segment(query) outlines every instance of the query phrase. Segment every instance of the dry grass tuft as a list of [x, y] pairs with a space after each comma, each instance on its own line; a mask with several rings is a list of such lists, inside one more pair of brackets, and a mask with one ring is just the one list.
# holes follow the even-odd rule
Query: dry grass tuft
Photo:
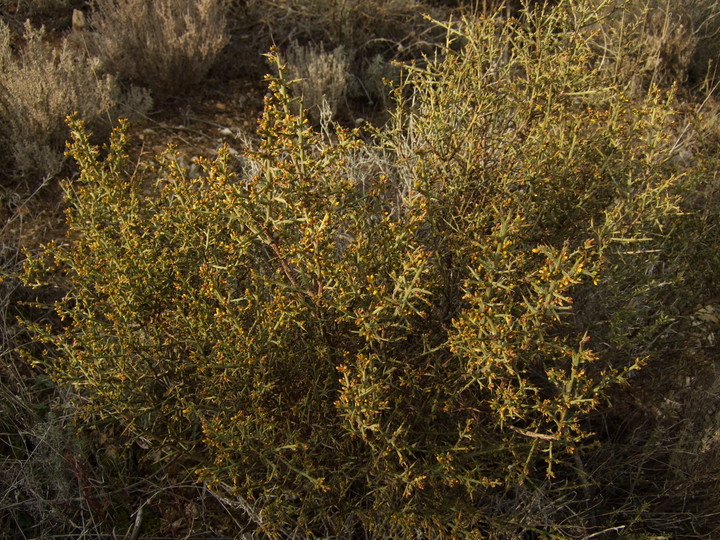
[[716, 0], [637, 0], [610, 4], [606, 17], [599, 29], [599, 45], [605, 53], [604, 60], [615, 72], [619, 81], [624, 81], [635, 91], [642, 91], [653, 85], [668, 87], [672, 84], [706, 90], [716, 82], [716, 64], [717, 54], [720, 49], [720, 3]]

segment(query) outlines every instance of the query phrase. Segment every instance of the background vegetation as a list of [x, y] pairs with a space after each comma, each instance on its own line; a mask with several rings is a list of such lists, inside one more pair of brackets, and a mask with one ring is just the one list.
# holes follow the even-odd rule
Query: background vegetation
[[[720, 257], [716, 75], [720, 5], [713, 0], [559, 0], [551, 2], [269, 1], [41, 1], [0, 2], [0, 133], [2, 192], [0, 416], [0, 528], [8, 538], [180, 538], [275, 537], [372, 538], [712, 538], [717, 536], [720, 412], [718, 357]], [[219, 132], [226, 144], [211, 138], [216, 155], [188, 161], [189, 140], [164, 150], [171, 125], [186, 137]], [[236, 108], [256, 126], [246, 132], [205, 117], [186, 127], [202, 111]]]

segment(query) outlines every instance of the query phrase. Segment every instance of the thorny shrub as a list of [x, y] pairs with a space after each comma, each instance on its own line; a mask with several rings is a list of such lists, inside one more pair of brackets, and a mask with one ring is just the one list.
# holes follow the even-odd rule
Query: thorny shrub
[[[595, 425], [607, 439], [599, 452], [577, 455], [606, 464], [600, 485], [619, 485], [623, 464], [631, 462], [652, 503], [663, 502], [647, 514], [649, 522], [697, 492], [707, 493], [706, 481], [693, 468], [717, 478], [717, 470], [709, 465], [719, 446], [708, 442], [718, 426], [717, 420], [701, 412], [718, 403], [716, 369], [711, 359], [718, 349], [712, 338], [718, 329], [715, 313], [718, 295], [718, 202], [715, 152], [697, 143], [705, 137], [693, 118], [676, 105], [673, 86], [664, 92], [651, 84], [645, 92], [619, 73], [597, 48], [611, 3], [560, 2], [553, 12], [526, 12], [523, 24], [492, 31], [491, 22], [467, 24], [453, 36], [464, 45], [460, 53], [449, 50], [440, 69], [434, 66], [411, 69], [409, 82], [414, 88], [396, 114], [397, 134], [391, 153], [403, 156], [397, 178], [423, 179], [421, 191], [434, 194], [444, 246], [454, 246], [453, 267], [463, 249], [471, 249], [464, 214], [481, 203], [487, 210], [504, 191], [514, 205], [489, 216], [489, 223], [499, 223], [515, 210], [522, 218], [522, 236], [559, 247], [569, 240], [573, 246], [583, 238], [593, 238], [597, 257], [597, 285], [584, 283], [573, 291], [573, 327], [588, 334], [593, 352], [619, 369], [641, 359], [650, 365], [635, 380], [635, 391], [616, 393], [614, 401], [623, 403], [621, 422], [606, 414]], [[639, 520], [638, 494], [628, 485], [628, 499], [606, 505], [629, 508], [633, 519]], [[711, 524], [707, 506], [688, 511], [695, 526]], [[628, 58], [636, 43], [617, 41], [611, 47]], [[411, 194], [417, 185], [398, 182], [403, 192]], [[667, 412], [669, 398], [677, 404], [672, 415]], [[675, 487], [659, 497], [660, 485]], [[612, 488], [595, 495], [612, 498]], [[694, 437], [703, 432], [704, 447]], [[406, 114], [413, 102], [417, 114]], [[617, 431], [607, 426], [616, 421]], [[634, 434], [623, 440], [622, 432]]]
[[[654, 90], [632, 101], [597, 59], [592, 29], [598, 14], [584, 3], [568, 1], [522, 24], [475, 17], [447, 27], [448, 43], [442, 55], [423, 66], [409, 66], [406, 80], [397, 91], [393, 123], [369, 141], [338, 128], [331, 141], [298, 116], [279, 62], [258, 130], [260, 146], [248, 152], [243, 170], [233, 172], [227, 152], [200, 162], [203, 172], [194, 178], [168, 153], [153, 166], [137, 169], [128, 161], [124, 127], [115, 132], [105, 153], [90, 144], [83, 124], [74, 119], [70, 152], [81, 168], [81, 178], [65, 185], [69, 209], [67, 242], [53, 244], [27, 264], [26, 281], [38, 284], [54, 279], [73, 284], [56, 308], [65, 326], [34, 328], [46, 349], [44, 364], [58, 382], [76, 389], [79, 407], [90, 421], [113, 419], [165, 461], [178, 456], [193, 463], [199, 479], [243, 513], [258, 531], [284, 536], [445, 536], [543, 527], [561, 536], [594, 529], [581, 501], [568, 501], [545, 516], [517, 515], [517, 507], [497, 501], [540, 485], [548, 500], [589, 479], [581, 457], [593, 437], [590, 421], [605, 406], [607, 394], [648, 358], [679, 314], [662, 307], [668, 290], [677, 297], [689, 292], [666, 282], [691, 263], [678, 235], [691, 224], [681, 212], [689, 179], [672, 165], [678, 134], [672, 94]], [[390, 163], [357, 179], [355, 158], [374, 151]], [[628, 296], [653, 308], [633, 312], [621, 301]]]

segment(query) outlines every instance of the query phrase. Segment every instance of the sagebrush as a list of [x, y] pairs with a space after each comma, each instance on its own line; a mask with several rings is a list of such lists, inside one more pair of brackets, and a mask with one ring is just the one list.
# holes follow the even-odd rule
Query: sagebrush
[[119, 90], [111, 77], [100, 73], [94, 60], [69, 47], [55, 48], [45, 41], [44, 29], [35, 29], [27, 21], [24, 33], [25, 44], [16, 55], [11, 49], [11, 29], [4, 21], [0, 21], [0, 113], [0, 145], [10, 160], [5, 164], [7, 176], [51, 175], [58, 172], [62, 161], [65, 141], [68, 135], [66, 116], [75, 112], [98, 130], [103, 126], [109, 127], [112, 123], [112, 112], [119, 99]]
[[335, 116], [343, 105], [343, 99], [346, 95], [348, 75], [348, 57], [341, 45], [328, 53], [321, 47], [311, 45], [303, 46], [294, 41], [285, 56], [287, 75], [289, 79], [296, 81], [292, 86], [293, 91], [299, 97], [310, 118], [315, 124], [319, 125], [323, 111], [327, 109], [327, 115], [331, 118]]
[[177, 95], [188, 90], [202, 81], [226, 42], [226, 14], [229, 4], [221, 0], [159, 0], [151, 3], [141, 0], [98, 0], [96, 10], [92, 18], [93, 42], [105, 70], [150, 88], [158, 99]]

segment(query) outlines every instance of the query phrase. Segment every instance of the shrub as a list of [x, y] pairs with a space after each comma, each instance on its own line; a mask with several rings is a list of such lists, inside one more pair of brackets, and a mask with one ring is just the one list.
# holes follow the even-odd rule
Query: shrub
[[6, 10], [10, 10], [17, 15], [20, 14], [26, 14], [30, 15], [55, 13], [61, 10], [66, 9], [71, 5], [72, 0], [0, 0], [0, 9]]
[[325, 52], [323, 46], [302, 46], [293, 41], [285, 57], [287, 65], [287, 74], [290, 79], [297, 81], [292, 87], [293, 93], [302, 98], [301, 101], [311, 119], [315, 124], [319, 125], [322, 112], [326, 107], [330, 118], [336, 115], [342, 103], [346, 91], [348, 72], [348, 58], [342, 47], [338, 47], [331, 52]]
[[[87, 466], [91, 457], [84, 438], [77, 435], [72, 425], [71, 395], [66, 391], [58, 389], [41, 370], [33, 368], [21, 359], [15, 349], [32, 347], [31, 337], [17, 322], [19, 314], [30, 315], [37, 320], [47, 316], [52, 317], [52, 311], [33, 310], [22, 303], [37, 299], [38, 293], [22, 286], [17, 277], [24, 260], [20, 247], [41, 227], [27, 224], [36, 216], [41, 216], [37, 220], [55, 221], [56, 225], [62, 223], [62, 214], [55, 206], [48, 210], [39, 197], [40, 187], [31, 195], [22, 197], [16, 187], [3, 187], [1, 196], [3, 213], [0, 228], [0, 359], [0, 399], [2, 413], [0, 417], [0, 528], [3, 538], [46, 538], [54, 535], [89, 536], [99, 531], [94, 520], [103, 517], [93, 508], [83, 505], [83, 494], [73, 473], [70, 459]], [[96, 485], [90, 499], [104, 489]], [[51, 295], [43, 297], [44, 302], [53, 299]], [[87, 473], [95, 480], [94, 471]], [[91, 478], [85, 477], [83, 481], [91, 482]]]
[[107, 71], [132, 80], [151, 89], [157, 98], [176, 95], [186, 91], [201, 81], [208, 72], [226, 41], [226, 24], [225, 15], [228, 4], [221, 0], [159, 0], [155, 2], [147, 2], [143, 0], [98, 0], [97, 9], [92, 21], [95, 32], [94, 43]]
[[12, 53], [10, 28], [0, 20], [0, 71], [2, 75], [0, 82], [0, 143], [11, 160], [8, 165], [13, 174], [21, 176], [53, 174], [58, 171], [62, 160], [62, 151], [68, 132], [65, 120], [67, 115], [76, 112], [89, 123], [97, 128], [111, 123], [111, 113], [119, 98], [118, 90], [111, 78], [98, 74], [96, 64], [89, 58], [67, 47], [55, 49], [45, 41], [43, 29], [35, 30], [27, 23], [25, 27], [25, 44], [16, 56]]
[[[597, 286], [586, 283], [574, 289], [572, 326], [590, 336], [589, 346], [602, 359], [619, 368], [642, 358], [649, 363], [648, 376], [635, 376], [644, 389], [639, 402], [654, 403], [679, 368], [677, 347], [691, 347], [694, 340], [688, 333], [676, 333], [689, 313], [688, 306], [703, 296], [688, 280], [688, 267], [695, 267], [705, 280], [717, 273], [707, 265], [696, 267], [703, 256], [687, 251], [687, 245], [705, 246], [712, 233], [708, 227], [694, 227], [689, 209], [703, 172], [677, 169], [672, 156], [686, 145], [672, 94], [658, 91], [631, 94], [624, 80], [600, 63], [596, 51], [597, 36], [588, 29], [599, 29], [600, 13], [578, 2], [562, 2], [551, 14], [529, 13], [522, 23], [493, 30], [491, 24], [464, 27], [454, 35], [464, 46], [461, 53], [449, 52], [441, 68], [411, 70], [410, 83], [416, 87], [405, 103], [418, 102], [416, 115], [399, 108], [394, 153], [406, 156], [400, 178], [422, 178], [421, 191], [432, 193], [444, 246], [455, 246], [449, 259], [456, 265], [462, 249], [474, 250], [468, 241], [468, 224], [462, 215], [482, 206], [490, 224], [500, 222], [515, 211], [523, 218], [520, 234], [524, 241], [576, 245], [582, 238], [593, 237], [598, 264]], [[633, 452], [619, 432], [629, 427], [604, 415], [595, 426], [603, 435], [605, 453], [580, 452], [576, 454], [600, 478], [599, 485], [613, 485], [598, 471], [601, 463], [617, 463], [619, 470], [643, 454], [612, 456], [613, 449]], [[617, 506], [637, 510], [637, 501], [648, 495], [648, 506], [656, 502], [647, 484]], [[645, 466], [667, 460], [670, 444], [645, 462]], [[615, 393], [616, 401], [633, 402], [627, 393]], [[493, 202], [508, 196], [510, 207]], [[616, 500], [604, 507], [611, 514]], [[510, 321], [518, 315], [504, 311]], [[534, 41], [537, 47], [522, 47]]]
[[681, 0], [670, 2], [663, 0], [641, 0], [606, 5], [606, 19], [601, 23], [602, 37], [596, 45], [602, 50], [603, 61], [610, 65], [620, 81], [642, 92], [653, 85], [667, 88], [675, 83], [692, 90], [712, 88], [716, 81], [716, 68], [714, 64], [720, 45], [717, 34], [720, 27], [720, 4], [714, 0]]
[[[70, 152], [81, 168], [81, 178], [65, 187], [69, 206], [67, 242], [53, 244], [27, 264], [27, 283], [45, 283], [49, 268], [73, 284], [55, 308], [65, 322], [57, 327], [34, 327], [48, 354], [44, 364], [58, 382], [75, 389], [88, 422], [113, 419], [165, 463], [180, 456], [217, 495], [244, 514], [257, 531], [282, 536], [440, 537], [534, 530], [565, 536], [596, 530], [585, 503], [571, 498], [577, 487], [590, 491], [594, 467], [584, 467], [595, 417], [611, 391], [652, 354], [680, 313], [662, 301], [693, 292], [673, 279], [693, 261], [681, 248], [687, 185], [673, 163], [679, 132], [672, 94], [654, 90], [632, 101], [598, 59], [595, 47], [598, 12], [587, 3], [566, 1], [521, 23], [476, 18], [445, 26], [449, 46], [425, 66], [409, 66], [406, 81], [397, 91], [393, 124], [366, 137], [339, 129], [331, 136], [317, 134], [296, 111], [279, 61], [258, 131], [260, 145], [249, 152], [239, 174], [230, 170], [228, 152], [201, 162], [202, 174], [191, 177], [170, 152], [139, 172], [128, 162], [124, 127], [116, 130], [104, 152], [90, 144], [82, 124], [74, 120]], [[357, 165], [358, 156], [381, 156], [379, 166]], [[648, 310], [626, 310], [627, 298], [650, 305]]]
[[378, 54], [369, 59], [363, 67], [361, 75], [353, 83], [348, 89], [353, 97], [357, 96], [364, 97], [372, 104], [377, 104], [384, 110], [388, 110], [392, 104], [390, 96], [391, 89], [399, 84], [401, 77], [401, 69], [400, 65], [391, 62], [387, 62], [382, 56]]
[[[597, 500], [605, 499], [604, 506], [623, 509], [617, 521], [634, 519], [665, 535], [682, 537], [692, 531], [702, 532], [709, 538], [717, 535], [718, 528], [714, 513], [718, 500], [710, 485], [718, 478], [717, 457], [720, 447], [716, 438], [719, 417], [712, 413], [720, 403], [716, 362], [718, 347], [715, 337], [720, 327], [716, 314], [720, 265], [717, 255], [720, 245], [720, 204], [715, 152], [703, 144], [713, 136], [698, 128], [692, 120], [682, 128], [693, 134], [678, 144], [685, 155], [683, 176], [676, 186], [681, 214], [665, 224], [663, 238], [651, 239], [614, 251], [626, 264], [616, 268], [614, 277], [589, 298], [590, 312], [596, 321], [594, 333], [603, 341], [614, 344], [613, 354], [632, 352], [646, 357], [648, 365], [633, 381], [633, 386], [614, 395], [615, 410], [606, 414], [598, 428], [608, 442], [587, 455], [587, 460], [604, 465], [597, 470]], [[627, 476], [628, 468], [636, 471], [631, 481]]]
[[258, 0], [253, 7], [258, 11], [264, 24], [281, 39], [297, 34], [304, 39], [313, 39], [331, 44], [335, 46], [341, 45], [353, 49], [373, 36], [394, 37], [402, 38], [397, 29], [405, 28], [418, 14], [420, 6], [415, 0], [373, 0], [369, 1], [351, 0], [340, 2], [324, 0], [301, 0], [300, 2], [279, 4], [265, 0]]
[[[342, 58], [336, 58], [335, 64], [339, 60], [347, 74], [341, 78], [347, 87], [342, 93], [350, 104], [373, 105], [373, 110], [364, 109], [363, 115], [379, 113], [382, 118], [389, 102], [382, 78], [395, 79], [398, 73], [396, 66], [390, 65], [392, 61], [421, 60], [424, 54], [431, 55], [444, 38], [440, 29], [425, 18], [426, 13], [433, 13], [438, 19], [448, 16], [449, 9], [411, 0], [334, 1], [320, 0], [302, 0], [298, 2], [272, 2], [265, 0], [248, 1], [248, 11], [265, 26], [273, 42], [293, 49], [292, 42], [322, 44], [308, 48], [304, 56], [315, 55], [312, 48], [328, 51], [343, 50]], [[320, 75], [319, 80], [328, 80], [329, 71], [335, 70], [322, 55], [314, 60], [306, 58], [326, 75]], [[287, 61], [291, 64], [296, 63], [288, 56]], [[312, 111], [313, 121], [317, 123], [317, 118]], [[309, 79], [311, 85], [316, 85], [313, 79]]]

